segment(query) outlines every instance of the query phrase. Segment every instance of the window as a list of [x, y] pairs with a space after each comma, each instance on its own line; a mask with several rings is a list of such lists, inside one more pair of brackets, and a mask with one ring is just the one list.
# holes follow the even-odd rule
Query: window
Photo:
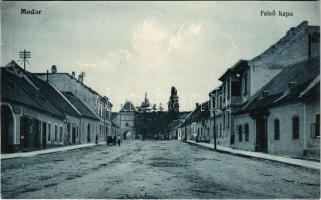
[[48, 123], [48, 141], [51, 141], [51, 125], [52, 124]]
[[249, 141], [249, 125], [247, 122], [244, 126], [245, 137], [245, 141]]
[[248, 77], [247, 78], [248, 74], [246, 72], [244, 75], [244, 93], [242, 94], [247, 95], [247, 88], [248, 86], [247, 87], [248, 83], [248, 79], [247, 81]]
[[279, 119], [275, 119], [274, 122], [274, 136], [275, 140], [279, 140], [280, 138], [280, 126]]
[[63, 132], [63, 128], [64, 127], [60, 126], [60, 142], [62, 142]]
[[242, 142], [242, 125], [239, 125], [238, 128], [239, 141]]
[[126, 121], [126, 126], [129, 126], [127, 122]]
[[296, 116], [292, 118], [292, 127], [293, 139], [299, 139], [299, 135], [300, 129], [299, 131], [300, 127], [299, 122], [299, 118], [300, 117]]
[[228, 111], [227, 116], [227, 128], [229, 128], [230, 118], [230, 113]]
[[231, 86], [232, 92], [231, 90], [232, 96], [240, 96], [241, 94], [241, 85], [239, 81], [232, 81], [232, 88]]
[[227, 84], [226, 89], [227, 87], [227, 92], [226, 93], [229, 98], [230, 94], [230, 79], [227, 79]]
[[55, 137], [54, 141], [57, 142], [57, 140], [58, 128], [56, 124], [55, 127]]
[[223, 130], [225, 130], [225, 125], [226, 127], [225, 120], [225, 112], [223, 112]]
[[320, 114], [317, 114], [316, 117], [316, 122], [315, 125], [316, 123], [315, 128], [315, 137], [320, 137]]

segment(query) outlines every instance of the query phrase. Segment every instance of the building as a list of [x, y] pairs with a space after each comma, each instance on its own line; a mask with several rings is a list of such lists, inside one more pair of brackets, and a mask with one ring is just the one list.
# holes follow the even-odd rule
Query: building
[[289, 66], [285, 68], [276, 76], [251, 97], [243, 107], [233, 114], [234, 119], [236, 138], [233, 148], [277, 154], [285, 154], [301, 156], [305, 155], [312, 157], [318, 158], [320, 149], [320, 97], [320, 61], [318, 57], [315, 57]]
[[[109, 101], [108, 97], [100, 95], [100, 94], [83, 83], [84, 77], [85, 75], [82, 71], [79, 75], [77, 80], [73, 71], [71, 75], [67, 73], [59, 73], [57, 68], [54, 64], [51, 68], [51, 72], [43, 73], [35, 73], [36, 76], [41, 79], [48, 82], [54, 86], [61, 92], [71, 92], [81, 100], [96, 116], [99, 120], [99, 123], [95, 124], [90, 124], [86, 127], [82, 127], [82, 129], [86, 130], [91, 133], [88, 135], [109, 135], [112, 131], [111, 115], [112, 105]], [[94, 141], [91, 137], [86, 140], [89, 141]]]
[[[43, 93], [39, 92], [39, 88], [23, 73], [19, 70], [15, 72], [6, 68], [1, 68], [1, 153], [10, 153], [22, 151], [28, 151], [42, 149], [46, 149], [47, 143], [51, 143], [53, 137], [57, 143], [63, 144], [63, 139], [64, 135], [63, 130], [66, 118], [66, 116], [57, 109], [47, 98]], [[17, 64], [13, 61], [6, 66], [15, 65]]]
[[112, 121], [114, 122], [116, 126], [118, 126], [123, 139], [135, 139], [135, 132], [136, 134], [135, 125], [135, 111], [136, 111], [134, 106], [130, 101], [126, 101], [119, 112], [120, 113], [115, 114], [115, 116]]
[[176, 115], [175, 119], [170, 122], [165, 128], [164, 130], [165, 138], [172, 139], [177, 139], [181, 140], [182, 138], [182, 133], [179, 128], [179, 127], [184, 121], [186, 117], [189, 113], [190, 112], [178, 112]]
[[[269, 82], [285, 68], [296, 63], [301, 62], [320, 55], [319, 49], [320, 45], [319, 38], [320, 37], [319, 26], [309, 26], [308, 22], [304, 21], [296, 27], [292, 27], [286, 34], [286, 35], [273, 45], [262, 53], [251, 60], [240, 60], [225, 72], [219, 79], [223, 84], [210, 93], [211, 107], [211, 129], [216, 132], [218, 144], [225, 146], [231, 146], [237, 148], [236, 141], [240, 131], [240, 127], [235, 128], [235, 120], [232, 114], [236, 112], [243, 106], [246, 105], [261, 88]], [[247, 125], [245, 128], [248, 131]]]
[[80, 120], [79, 126], [75, 126], [74, 124], [68, 125], [67, 123], [67, 134], [70, 135], [70, 129], [72, 130], [71, 133], [71, 141], [69, 140], [67, 141], [74, 144], [77, 143], [82, 144], [80, 143], [85, 143], [94, 142], [97, 136], [99, 141], [104, 141], [106, 137], [106, 133], [105, 135], [101, 130], [99, 131], [99, 135], [94, 133], [94, 131], [91, 131], [90, 127], [95, 127], [96, 125], [100, 125], [100, 130], [102, 127], [99, 122], [101, 122], [100, 121], [96, 115], [75, 95], [71, 92], [63, 92], [63, 94], [67, 99], [81, 115]]
[[200, 104], [196, 104], [196, 109], [187, 115], [185, 121], [179, 126], [183, 139], [185, 136], [186, 140], [194, 140], [198, 142], [210, 142], [212, 134], [211, 135], [210, 129], [210, 125], [209, 121], [210, 115], [210, 103], [208, 100], [207, 102]]
[[8, 69], [14, 72], [19, 73], [23, 73], [37, 89], [39, 93], [40, 91], [55, 107], [55, 108], [65, 115], [66, 119], [65, 118], [65, 123], [62, 132], [62, 134], [57, 136], [56, 132], [48, 132], [48, 140], [51, 145], [76, 144], [80, 142], [79, 135], [80, 137], [80, 127], [82, 114], [76, 108], [64, 95], [61, 91], [60, 91], [53, 85], [49, 83], [38, 78], [33, 74], [29, 72], [24, 70], [19, 66], [15, 63], [14, 63], [7, 66]]

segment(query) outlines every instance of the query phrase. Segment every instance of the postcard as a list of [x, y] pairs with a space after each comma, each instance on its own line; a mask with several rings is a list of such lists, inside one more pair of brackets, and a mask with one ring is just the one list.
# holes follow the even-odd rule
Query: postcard
[[314, 1], [92, 1], [30, 1], [2, 1], [1, 9], [1, 198], [6, 199], [282, 199], [320, 199], [320, 1]]

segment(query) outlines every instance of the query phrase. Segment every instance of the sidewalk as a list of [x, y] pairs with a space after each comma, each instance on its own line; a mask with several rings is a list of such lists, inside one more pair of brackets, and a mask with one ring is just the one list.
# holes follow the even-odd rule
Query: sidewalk
[[[255, 158], [274, 161], [302, 167], [316, 170], [320, 170], [320, 162], [306, 160], [291, 158], [283, 156], [274, 155], [258, 152], [246, 151], [233, 149], [228, 147], [225, 147], [217, 145], [217, 149], [216, 151], [224, 153], [228, 153], [233, 155], [251, 158]], [[190, 140], [189, 140], [184, 141], [192, 145], [196, 145], [202, 148], [208, 149], [210, 150], [214, 150], [214, 148], [213, 144], [197, 142]]]
[[[88, 143], [84, 144], [80, 144], [76, 145], [65, 146], [54, 148], [42, 150], [33, 151], [29, 152], [25, 152], [6, 154], [1, 154], [1, 160], [16, 158], [27, 157], [29, 157], [42, 154], [47, 154], [59, 152], [71, 150], [76, 149], [84, 148], [93, 146], [97, 145], [94, 143]], [[99, 142], [99, 144], [106, 144], [106, 142]]]

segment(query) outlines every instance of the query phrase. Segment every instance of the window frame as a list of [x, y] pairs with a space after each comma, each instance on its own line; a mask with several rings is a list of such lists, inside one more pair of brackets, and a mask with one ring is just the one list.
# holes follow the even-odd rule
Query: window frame
[[273, 122], [274, 122], [274, 140], [278, 140], [276, 141], [280, 140], [280, 121], [277, 117]]
[[[299, 116], [296, 115], [292, 117], [292, 139], [294, 139], [295, 140], [300, 139], [300, 120]], [[295, 120], [297, 120], [297, 123], [295, 123]]]

